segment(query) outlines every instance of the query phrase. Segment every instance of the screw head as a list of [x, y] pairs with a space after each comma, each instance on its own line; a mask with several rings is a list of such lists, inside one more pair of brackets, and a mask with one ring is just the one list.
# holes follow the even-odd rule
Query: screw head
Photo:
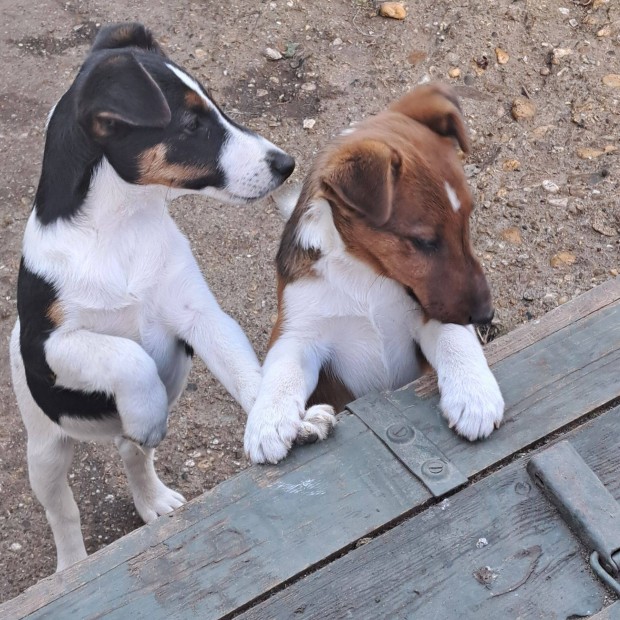
[[395, 423], [388, 427], [386, 431], [387, 438], [394, 443], [406, 443], [412, 440], [415, 436], [415, 430], [410, 426], [405, 423], [399, 423]]
[[432, 477], [436, 477], [440, 476], [444, 474], [446, 470], [446, 464], [442, 460], [438, 459], [430, 459], [423, 463], [422, 468], [422, 472], [426, 475]]

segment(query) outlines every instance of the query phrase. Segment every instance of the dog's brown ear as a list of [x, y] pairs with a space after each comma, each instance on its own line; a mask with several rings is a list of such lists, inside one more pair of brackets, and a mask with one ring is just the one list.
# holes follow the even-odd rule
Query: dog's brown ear
[[112, 134], [119, 123], [136, 127], [165, 128], [171, 120], [171, 112], [163, 93], [155, 81], [136, 59], [129, 53], [111, 53], [87, 71], [82, 80], [78, 97], [78, 119], [84, 129], [95, 139], [104, 139]]
[[152, 32], [143, 25], [136, 22], [128, 22], [105, 26], [100, 29], [91, 48], [91, 52], [109, 49], [120, 49], [130, 47], [137, 47], [145, 50], [154, 52], [162, 56], [166, 56], [160, 45], [156, 42]]
[[390, 106], [390, 110], [401, 113], [427, 126], [440, 135], [455, 138], [463, 152], [468, 153], [470, 149], [469, 137], [464, 123], [460, 106], [454, 90], [446, 85], [433, 83], [416, 87], [412, 91]]
[[388, 145], [379, 141], [367, 139], [348, 144], [334, 155], [322, 179], [328, 199], [331, 195], [341, 201], [349, 208], [363, 215], [373, 226], [380, 227], [388, 221], [392, 212], [392, 203], [395, 183], [400, 172], [401, 160], [399, 154]]

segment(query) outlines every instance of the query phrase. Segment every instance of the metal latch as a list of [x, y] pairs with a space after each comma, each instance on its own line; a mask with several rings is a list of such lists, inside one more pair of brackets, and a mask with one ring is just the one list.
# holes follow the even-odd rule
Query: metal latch
[[439, 448], [418, 429], [414, 427], [410, 420], [390, 402], [379, 394], [375, 393], [348, 404], [346, 408], [364, 422], [404, 466], [422, 482], [435, 497], [439, 497], [466, 483], [468, 479], [448, 458]]
[[620, 505], [568, 441], [562, 441], [531, 458], [526, 470], [555, 506], [569, 526], [585, 546], [592, 551], [590, 562], [594, 571], [610, 588], [620, 595], [620, 515]]

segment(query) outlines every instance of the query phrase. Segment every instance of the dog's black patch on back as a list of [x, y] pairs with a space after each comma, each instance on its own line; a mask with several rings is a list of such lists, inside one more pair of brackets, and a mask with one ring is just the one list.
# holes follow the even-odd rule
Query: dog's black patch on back
[[19, 271], [17, 305], [20, 322], [20, 348], [24, 364], [27, 383], [34, 400], [47, 416], [57, 423], [62, 415], [91, 419], [117, 413], [114, 397], [99, 392], [87, 393], [55, 386], [56, 378], [45, 357], [44, 344], [55, 327], [48, 315], [48, 310], [58, 297], [53, 286], [27, 268], [22, 258]]
[[185, 353], [189, 358], [193, 357], [195, 353], [193, 347], [183, 339], [179, 339], [179, 343], [184, 349]]

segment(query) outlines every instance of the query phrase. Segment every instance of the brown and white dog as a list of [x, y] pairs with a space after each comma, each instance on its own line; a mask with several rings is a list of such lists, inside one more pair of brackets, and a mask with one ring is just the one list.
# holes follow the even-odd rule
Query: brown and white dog
[[470, 246], [469, 227], [472, 200], [454, 143], [454, 138], [465, 153], [470, 147], [459, 104], [452, 90], [439, 84], [418, 87], [376, 117], [369, 118], [330, 143], [317, 158], [286, 225], [277, 258], [279, 308], [257, 400], [250, 412], [245, 434], [245, 450], [252, 462], [276, 462], [284, 458], [293, 443], [326, 438], [335, 421], [334, 410], [372, 390], [396, 389], [420, 375], [417, 347], [438, 373], [442, 412], [458, 433], [471, 440], [486, 437], [502, 422], [504, 400], [471, 325], [490, 321], [493, 315], [489, 286]]

